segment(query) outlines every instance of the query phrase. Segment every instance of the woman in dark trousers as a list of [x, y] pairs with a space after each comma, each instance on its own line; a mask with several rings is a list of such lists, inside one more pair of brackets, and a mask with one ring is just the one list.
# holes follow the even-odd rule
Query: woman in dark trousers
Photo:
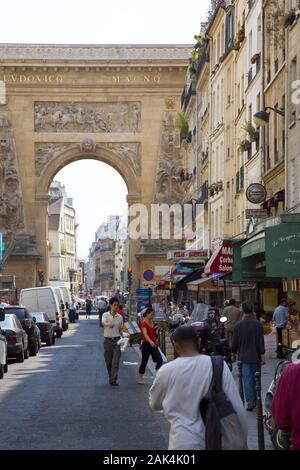
[[155, 313], [153, 308], [148, 308], [144, 314], [144, 318], [141, 324], [142, 338], [141, 350], [142, 354], [142, 359], [139, 371], [139, 379], [138, 383], [142, 385], [144, 384], [144, 376], [150, 355], [151, 355], [153, 360], [156, 364], [156, 370], [160, 369], [163, 363], [163, 362], [157, 343], [157, 339], [154, 322]]

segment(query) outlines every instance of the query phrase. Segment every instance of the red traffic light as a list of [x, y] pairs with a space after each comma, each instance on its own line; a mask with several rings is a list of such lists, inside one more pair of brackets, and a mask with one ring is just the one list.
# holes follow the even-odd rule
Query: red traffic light
[[132, 268], [128, 268], [128, 273], [132, 273], [133, 272]]
[[38, 273], [40, 274], [45, 272], [44, 271], [43, 269], [38, 269]]

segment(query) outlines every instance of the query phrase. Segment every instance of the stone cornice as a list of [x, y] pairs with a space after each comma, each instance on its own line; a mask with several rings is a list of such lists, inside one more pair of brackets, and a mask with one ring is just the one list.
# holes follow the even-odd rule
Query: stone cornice
[[97, 61], [109, 63], [129, 61], [128, 63], [137, 61], [142, 62], [158, 62], [163, 61], [186, 62], [191, 55], [192, 45], [59, 45], [37, 44], [0, 44], [0, 60], [3, 64], [7, 61], [66, 61]]

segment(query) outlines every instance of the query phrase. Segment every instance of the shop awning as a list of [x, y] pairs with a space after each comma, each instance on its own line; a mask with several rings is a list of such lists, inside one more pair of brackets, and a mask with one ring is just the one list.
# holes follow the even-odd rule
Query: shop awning
[[210, 276], [196, 280], [192, 282], [187, 283], [188, 290], [194, 291], [198, 291], [200, 289], [206, 285], [204, 284], [212, 284], [213, 281], [218, 281], [226, 277], [230, 276], [231, 273], [227, 273], [223, 274], [217, 274], [219, 275], [214, 274]]
[[231, 241], [224, 241], [220, 247], [215, 250], [205, 267], [205, 272], [207, 275], [212, 274], [228, 274], [232, 272], [233, 256], [233, 246]]
[[276, 227], [267, 228], [265, 232], [266, 234], [266, 244], [267, 248], [266, 253], [266, 269], [268, 277], [279, 277], [283, 278], [296, 279], [300, 277], [300, 223], [283, 223]]
[[257, 254], [264, 253], [266, 244], [265, 243], [265, 232], [263, 232], [248, 240], [245, 244], [242, 245], [241, 250], [241, 254], [242, 258], [247, 258]]

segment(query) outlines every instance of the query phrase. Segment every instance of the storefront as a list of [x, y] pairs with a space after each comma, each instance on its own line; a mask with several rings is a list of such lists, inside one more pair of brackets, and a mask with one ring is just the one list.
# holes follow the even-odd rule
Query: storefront
[[288, 288], [289, 297], [292, 293], [291, 285], [295, 285], [295, 281], [300, 278], [300, 214], [283, 214], [278, 218], [270, 220], [256, 227], [255, 233], [247, 240], [234, 243], [233, 250], [233, 271], [232, 278], [234, 282], [254, 282], [256, 285], [256, 299], [265, 311], [271, 313], [276, 307], [281, 297], [285, 295], [283, 282]]

